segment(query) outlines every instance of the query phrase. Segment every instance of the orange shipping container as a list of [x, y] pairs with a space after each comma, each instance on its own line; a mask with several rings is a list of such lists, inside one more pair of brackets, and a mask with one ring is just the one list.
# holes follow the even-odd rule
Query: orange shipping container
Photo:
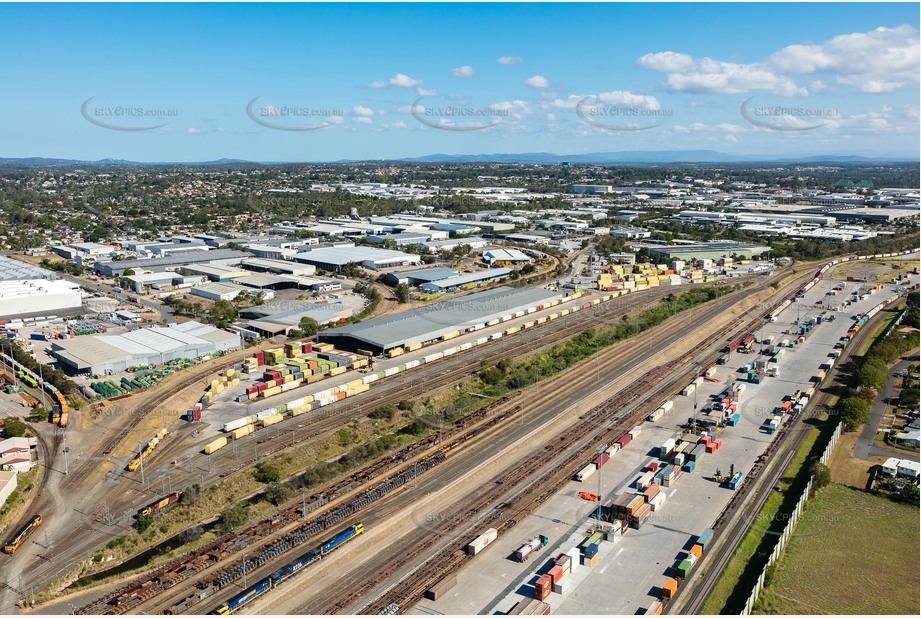
[[668, 578], [662, 587], [662, 597], [665, 599], [671, 599], [677, 591], [678, 585], [678, 581], [672, 578]]
[[698, 544], [695, 544], [688, 553], [695, 555], [698, 559], [701, 558], [702, 552], [702, 546]]
[[346, 398], [346, 393], [342, 392], [339, 392], [336, 394], [337, 400], [341, 400], [345, 398]]

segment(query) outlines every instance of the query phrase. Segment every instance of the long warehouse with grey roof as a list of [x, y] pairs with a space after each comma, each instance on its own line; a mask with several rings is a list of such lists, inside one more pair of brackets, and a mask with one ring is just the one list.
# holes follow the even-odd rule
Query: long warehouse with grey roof
[[148, 364], [161, 364], [177, 358], [195, 358], [212, 353], [240, 349], [241, 343], [239, 335], [194, 321], [190, 321], [168, 327], [141, 328], [121, 335], [86, 335], [72, 339], [52, 341], [50, 354], [74, 371], [80, 373], [102, 374], [108, 371], [123, 371], [129, 367]]
[[481, 328], [488, 324], [510, 319], [512, 315], [522, 315], [529, 310], [540, 309], [565, 299], [566, 294], [539, 288], [512, 288], [503, 286], [457, 299], [415, 308], [410, 310], [319, 333], [318, 340], [334, 343], [337, 348], [351, 350], [366, 350], [381, 354], [395, 348], [402, 348], [430, 343], [460, 333]]

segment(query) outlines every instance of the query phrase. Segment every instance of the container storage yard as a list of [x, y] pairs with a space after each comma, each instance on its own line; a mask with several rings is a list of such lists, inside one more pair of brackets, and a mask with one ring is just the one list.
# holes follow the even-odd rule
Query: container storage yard
[[[606, 462], [586, 464], [566, 487], [515, 528], [515, 534], [500, 538], [457, 573], [459, 592], [448, 591], [438, 601], [422, 600], [412, 613], [506, 613], [532, 598], [549, 605], [552, 614], [617, 614], [656, 613], [691, 572], [703, 553], [712, 532], [707, 532], [759, 457], [775, 438], [775, 431], [793, 414], [800, 414], [836, 355], [833, 350], [858, 321], [851, 319], [892, 298], [878, 293], [836, 312], [816, 304], [837, 282], [819, 280], [805, 292], [805, 297], [779, 311], [744, 346], [730, 341], [725, 363], [701, 371], [707, 376], [663, 403], [638, 430], [630, 432]], [[548, 544], [534, 551], [526, 563], [512, 560], [523, 538], [546, 535]], [[748, 367], [770, 355], [784, 379], [767, 375], [754, 384]], [[581, 557], [566, 571], [555, 570], [558, 556], [576, 548]], [[756, 341], [783, 341], [793, 342], [782, 356]], [[597, 520], [598, 505], [585, 501], [586, 487], [601, 495], [602, 521]], [[585, 554], [597, 531], [602, 532], [595, 556]], [[692, 420], [707, 421], [693, 433], [682, 427]], [[837, 315], [837, 321], [815, 320], [821, 313]], [[801, 325], [813, 322], [799, 344]], [[773, 422], [775, 430], [764, 430]]]

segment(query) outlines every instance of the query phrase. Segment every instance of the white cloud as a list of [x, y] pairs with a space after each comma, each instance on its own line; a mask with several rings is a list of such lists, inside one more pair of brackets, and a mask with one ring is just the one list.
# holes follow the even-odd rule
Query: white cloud
[[460, 78], [467, 77], [472, 77], [476, 72], [470, 65], [464, 65], [459, 67], [452, 69], [451, 73], [456, 77]]
[[368, 86], [372, 88], [411, 88], [421, 86], [423, 82], [412, 78], [406, 74], [398, 73], [385, 82], [381, 81], [377, 81], [371, 82]]
[[729, 134], [724, 137], [724, 141], [727, 143], [734, 144], [738, 143], [738, 139], [735, 135]]
[[917, 31], [908, 24], [893, 28], [878, 28], [872, 31], [839, 35], [822, 43], [790, 45], [772, 54], [762, 61], [745, 64], [727, 62], [707, 57], [694, 58], [686, 54], [670, 51], [646, 54], [637, 60], [637, 66], [668, 75], [664, 84], [673, 91], [735, 94], [761, 90], [782, 96], [803, 95], [826, 91], [828, 86], [821, 80], [814, 80], [808, 88], [794, 82], [795, 77], [825, 73], [833, 75], [838, 84], [854, 87], [863, 93], [884, 93], [916, 85], [919, 80], [918, 66], [921, 62], [921, 48]]
[[192, 127], [187, 129], [187, 133], [192, 134], [199, 134], [203, 131], [200, 129]]
[[435, 89], [428, 90], [420, 87], [421, 88], [417, 88], [417, 93], [420, 97], [423, 96], [434, 96], [438, 94], [438, 91]]
[[383, 127], [388, 128], [394, 128], [403, 129], [407, 127], [406, 123], [402, 121], [396, 121], [398, 122], [391, 123], [387, 123], [383, 124]]
[[374, 115], [374, 111], [370, 108], [359, 105], [353, 107], [353, 111], [355, 115], [360, 116], [366, 116], [366, 117]]
[[547, 88], [550, 86], [550, 82], [544, 77], [540, 75], [535, 75], [525, 80], [525, 85], [540, 89]]
[[596, 106], [602, 104], [615, 106], [636, 107], [651, 110], [660, 110], [661, 106], [657, 98], [653, 96], [634, 93], [630, 91], [613, 91], [609, 92], [587, 95], [571, 95], [566, 99], [555, 99], [549, 105], [554, 108], [574, 111], [581, 102], [583, 106], [590, 105]]
[[354, 119], [356, 123], [358, 123], [367, 125], [371, 125], [373, 122], [371, 118], [366, 116], [359, 116]]
[[500, 64], [520, 64], [524, 62], [524, 58], [517, 56], [503, 56], [496, 59], [496, 62]]

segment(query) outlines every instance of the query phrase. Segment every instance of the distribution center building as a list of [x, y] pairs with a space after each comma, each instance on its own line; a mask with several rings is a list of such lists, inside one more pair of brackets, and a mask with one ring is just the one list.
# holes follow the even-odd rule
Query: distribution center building
[[373, 269], [421, 264], [421, 258], [416, 255], [390, 250], [357, 246], [350, 247], [332, 247], [315, 249], [297, 254], [293, 259], [298, 262], [315, 265], [315, 267], [330, 271], [337, 271], [348, 263], [355, 263], [366, 268]]
[[65, 316], [82, 312], [82, 293], [76, 284], [63, 280], [27, 279], [25, 280], [8, 280], [0, 281], [0, 318], [6, 319], [48, 316]]
[[318, 333], [318, 340], [333, 343], [337, 348], [349, 350], [369, 350], [376, 353], [382, 353], [390, 349], [433, 342], [447, 335], [478, 329], [491, 322], [536, 308], [541, 308], [553, 301], [563, 299], [567, 295], [540, 288], [510, 288], [505, 286], [455, 299], [418, 308]]
[[84, 335], [72, 339], [51, 341], [51, 354], [68, 367], [79, 373], [103, 374], [109, 371], [123, 371], [129, 367], [148, 364], [161, 364], [177, 358], [195, 358], [208, 354], [239, 349], [241, 345], [240, 335], [194, 321], [190, 321], [166, 327], [143, 328], [121, 335]]

